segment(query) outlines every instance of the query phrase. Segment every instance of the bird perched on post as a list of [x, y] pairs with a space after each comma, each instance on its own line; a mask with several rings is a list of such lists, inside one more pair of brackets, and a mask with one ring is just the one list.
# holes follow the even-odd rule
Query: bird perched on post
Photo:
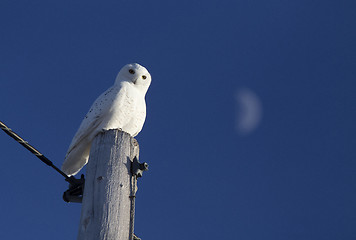
[[64, 162], [61, 170], [69, 176], [74, 175], [79, 172], [82, 167], [88, 162], [89, 155], [92, 141], [97, 134], [103, 130], [114, 129], [120, 129], [134, 137], [141, 131], [146, 117], [146, 109], [145, 96], [151, 82], [151, 76], [146, 68], [136, 63], [125, 65], [120, 71], [117, 76], [114, 85], [98, 97], [84, 118], [68, 149]]

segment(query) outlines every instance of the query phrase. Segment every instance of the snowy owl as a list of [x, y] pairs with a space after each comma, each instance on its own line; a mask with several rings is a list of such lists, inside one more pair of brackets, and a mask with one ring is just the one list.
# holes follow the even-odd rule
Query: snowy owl
[[88, 161], [91, 145], [94, 138], [100, 131], [111, 129], [120, 129], [128, 133], [134, 137], [141, 131], [146, 117], [146, 110], [145, 95], [151, 83], [151, 77], [146, 68], [136, 63], [125, 65], [120, 71], [117, 76], [114, 85], [98, 97], [84, 118], [68, 149], [64, 162], [61, 170], [69, 176], [74, 175], [80, 171], [80, 170]]

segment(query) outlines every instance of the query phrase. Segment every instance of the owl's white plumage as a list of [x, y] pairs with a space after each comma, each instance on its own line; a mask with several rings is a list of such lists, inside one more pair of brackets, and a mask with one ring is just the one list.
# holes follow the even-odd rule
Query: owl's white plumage
[[151, 77], [146, 68], [136, 63], [125, 65], [120, 71], [117, 76], [114, 85], [98, 97], [83, 120], [68, 149], [62, 169], [68, 176], [74, 175], [79, 172], [82, 167], [87, 163], [89, 156], [91, 144], [95, 136], [102, 130], [115, 129], [120, 129], [128, 133], [132, 136], [136, 136], [142, 129], [146, 115], [146, 110], [145, 95], [151, 82]]

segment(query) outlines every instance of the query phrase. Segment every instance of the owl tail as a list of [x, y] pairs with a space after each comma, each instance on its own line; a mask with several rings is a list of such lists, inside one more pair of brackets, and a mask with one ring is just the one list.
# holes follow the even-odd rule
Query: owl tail
[[70, 150], [67, 154], [64, 162], [61, 168], [63, 172], [70, 176], [77, 174], [84, 166], [88, 161], [90, 150], [90, 142], [89, 144], [85, 144], [81, 143], [83, 144], [79, 144]]

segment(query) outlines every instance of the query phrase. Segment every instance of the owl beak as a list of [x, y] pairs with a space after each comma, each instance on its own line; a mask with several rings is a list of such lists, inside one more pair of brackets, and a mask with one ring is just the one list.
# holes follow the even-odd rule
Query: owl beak
[[137, 78], [132, 81], [135, 85], [136, 84]]

